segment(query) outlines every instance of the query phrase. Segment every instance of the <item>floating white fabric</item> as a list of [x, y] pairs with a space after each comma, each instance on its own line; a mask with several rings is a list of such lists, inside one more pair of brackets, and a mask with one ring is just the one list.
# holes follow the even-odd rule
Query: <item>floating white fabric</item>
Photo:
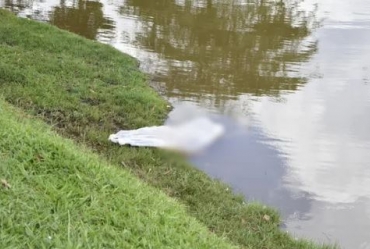
[[205, 117], [198, 117], [182, 124], [146, 127], [135, 130], [123, 130], [109, 136], [109, 140], [120, 145], [126, 145], [148, 147], [157, 147], [171, 149], [189, 153], [196, 152], [203, 149], [209, 145], [222, 135], [224, 131], [223, 126]]

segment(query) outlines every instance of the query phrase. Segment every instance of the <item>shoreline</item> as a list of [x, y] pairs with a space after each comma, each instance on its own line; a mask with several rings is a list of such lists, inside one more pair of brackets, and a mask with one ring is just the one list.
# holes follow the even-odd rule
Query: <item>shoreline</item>
[[[224, 239], [210, 233], [205, 226], [187, 214], [184, 206], [173, 200], [160, 191], [147, 185], [125, 170], [112, 166], [85, 147], [76, 145], [72, 140], [66, 139], [56, 134], [44, 123], [7, 104], [0, 97], [0, 130], [1, 138], [0, 196], [2, 203], [0, 210], [2, 216], [0, 222], [0, 242], [1, 248], [27, 247], [70, 248], [139, 248], [143, 247], [164, 248], [194, 248], [198, 246], [202, 248], [237, 248]], [[166, 234], [162, 238], [157, 234]]]
[[254, 203], [245, 204], [244, 199], [226, 190], [228, 187], [185, 162], [181, 157], [157, 149], [139, 148], [126, 148], [110, 144], [107, 140], [109, 134], [123, 128], [137, 128], [150, 125], [160, 124], [168, 114], [168, 103], [148, 83], [148, 78], [139, 70], [137, 60], [130, 57], [109, 46], [85, 39], [47, 24], [17, 18], [8, 12], [0, 10], [0, 53], [0, 58], [5, 61], [0, 66], [0, 70], [5, 76], [0, 85], [4, 98], [10, 103], [51, 125], [58, 134], [74, 139], [79, 144], [87, 145], [114, 166], [122, 166], [145, 182], [159, 189], [186, 206], [188, 213], [206, 226], [212, 232], [222, 237], [226, 236], [228, 240], [242, 248], [333, 248], [329, 246], [321, 246], [305, 240], [296, 240], [279, 229], [280, 219], [276, 210]]

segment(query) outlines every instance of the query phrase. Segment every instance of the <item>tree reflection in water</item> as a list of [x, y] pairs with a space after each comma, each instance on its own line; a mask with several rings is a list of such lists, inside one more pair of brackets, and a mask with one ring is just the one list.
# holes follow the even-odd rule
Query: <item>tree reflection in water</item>
[[280, 90], [294, 90], [301, 84], [306, 83], [304, 78], [294, 74], [294, 64], [307, 61], [317, 51], [317, 42], [306, 40], [310, 35], [311, 30], [316, 24], [314, 13], [299, 12], [298, 4], [285, 1], [271, 2], [259, 0], [252, 2], [246, 2], [225, 0], [189, 1], [160, 0], [156, 1], [134, 0], [128, 0], [120, 9], [120, 14], [137, 16], [142, 23], [144, 32], [140, 32], [135, 41], [145, 48], [160, 54], [167, 59], [168, 69], [163, 79], [166, 83], [167, 95], [172, 96], [180, 95], [185, 97], [204, 98], [204, 94], [209, 94], [221, 101], [243, 93], [250, 93], [254, 95], [279, 95]]
[[96, 39], [99, 29], [110, 29], [114, 28], [112, 21], [104, 17], [103, 10], [102, 11], [103, 4], [99, 2], [95, 1], [85, 1], [79, 0], [75, 1], [69, 6], [67, 5], [65, 0], [61, 0], [59, 6], [55, 7], [50, 16], [50, 23], [59, 27], [60, 28], [65, 29], [90, 39]]

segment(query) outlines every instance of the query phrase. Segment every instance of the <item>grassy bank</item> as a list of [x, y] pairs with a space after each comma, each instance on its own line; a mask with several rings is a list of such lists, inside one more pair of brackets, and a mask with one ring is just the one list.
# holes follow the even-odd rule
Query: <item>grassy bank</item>
[[219, 235], [225, 235], [234, 243], [246, 248], [324, 248], [305, 241], [297, 241], [278, 229], [279, 217], [274, 210], [254, 204], [244, 204], [243, 199], [234, 195], [222, 184], [211, 179], [181, 160], [177, 160], [170, 154], [154, 149], [119, 147], [107, 141], [108, 135], [120, 129], [133, 128], [162, 123], [168, 110], [167, 105], [155, 92], [148, 87], [145, 77], [139, 72], [135, 61], [112, 48], [57, 29], [51, 26], [13, 17], [7, 12], [0, 10], [0, 90], [7, 101], [19, 107], [51, 124], [58, 133], [74, 139], [80, 143], [86, 144], [114, 165], [123, 167], [186, 205], [188, 212], [206, 225], [209, 230]]
[[0, 100], [0, 177], [2, 181], [0, 188], [0, 248], [167, 248], [236, 248], [209, 232], [206, 227], [186, 214], [185, 208], [159, 191], [144, 184], [127, 171], [109, 165], [86, 149], [58, 136], [39, 121], [29, 120], [24, 115]]

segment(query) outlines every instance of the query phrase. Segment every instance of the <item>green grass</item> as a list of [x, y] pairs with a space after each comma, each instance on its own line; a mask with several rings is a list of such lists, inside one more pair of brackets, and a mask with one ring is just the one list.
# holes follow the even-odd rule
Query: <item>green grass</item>
[[209, 232], [205, 226], [186, 214], [185, 208], [158, 190], [148, 186], [126, 171], [112, 166], [82, 146], [78, 147], [71, 141], [58, 136], [42, 123], [26, 117], [0, 100], [0, 177], [8, 183], [0, 187], [0, 248], [128, 248], [234, 248], [224, 240]]
[[[108, 46], [96, 43], [57, 29], [51, 26], [23, 19], [17, 19], [7, 12], [0, 10], [0, 90], [7, 101], [52, 125], [55, 131], [64, 136], [75, 139], [78, 143], [87, 145], [113, 165], [125, 168], [153, 186], [159, 188], [185, 205], [189, 213], [207, 226], [209, 230], [220, 236], [226, 236], [229, 240], [243, 248], [271, 249], [300, 248], [332, 248], [328, 246], [319, 246], [303, 240], [297, 241], [279, 229], [279, 215], [275, 210], [256, 204], [245, 204], [241, 196], [236, 196], [223, 184], [210, 178], [181, 159], [170, 153], [154, 149], [142, 148], [119, 147], [107, 141], [108, 135], [121, 129], [138, 127], [162, 123], [168, 111], [167, 104], [158, 94], [147, 85], [146, 79], [138, 69], [136, 61]], [[264, 219], [265, 214], [269, 216], [269, 220]]]

